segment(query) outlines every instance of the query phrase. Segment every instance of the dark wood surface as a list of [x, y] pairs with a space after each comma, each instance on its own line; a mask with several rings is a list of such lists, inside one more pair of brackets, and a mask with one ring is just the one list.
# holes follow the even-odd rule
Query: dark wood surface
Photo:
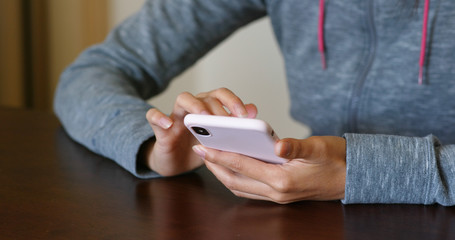
[[411, 205], [343, 205], [339, 202], [303, 202], [286, 205], [237, 198], [227, 190], [204, 168], [182, 176], [163, 179], [142, 180], [134, 177], [109, 160], [92, 153], [70, 139], [53, 115], [47, 113], [2, 109], [0, 113], [0, 239], [229, 239], [455, 239], [455, 208], [436, 205], [429, 206]]

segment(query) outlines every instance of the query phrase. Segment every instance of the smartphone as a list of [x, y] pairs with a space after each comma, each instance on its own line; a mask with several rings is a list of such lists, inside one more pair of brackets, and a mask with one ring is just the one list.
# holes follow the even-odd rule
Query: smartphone
[[230, 152], [238, 153], [270, 163], [282, 164], [289, 160], [282, 158], [275, 155], [274, 148], [275, 143], [279, 138], [269, 124], [264, 121], [258, 119], [254, 119], [211, 115], [189, 114], [184, 117], [184, 124], [202, 145], [207, 147]]

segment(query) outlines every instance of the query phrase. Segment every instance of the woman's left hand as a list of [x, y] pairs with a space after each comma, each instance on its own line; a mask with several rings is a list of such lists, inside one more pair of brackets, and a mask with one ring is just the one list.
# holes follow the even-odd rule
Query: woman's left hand
[[283, 204], [304, 200], [338, 200], [344, 198], [346, 171], [346, 144], [344, 138], [328, 136], [321, 137], [317, 136], [301, 140], [288, 138], [278, 141], [275, 146], [275, 152], [278, 156], [291, 160], [283, 164], [270, 164], [238, 154], [216, 150], [197, 145], [193, 147], [194, 151], [203, 158], [208, 169], [231, 191], [237, 196], [254, 199], [271, 201]]

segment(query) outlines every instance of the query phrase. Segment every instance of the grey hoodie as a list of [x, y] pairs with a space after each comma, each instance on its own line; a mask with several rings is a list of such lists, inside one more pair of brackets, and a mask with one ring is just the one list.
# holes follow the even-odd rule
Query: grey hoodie
[[[159, 177], [155, 173], [137, 163], [136, 156], [139, 148], [144, 141], [153, 137], [153, 133], [145, 118], [145, 113], [150, 107], [145, 100], [163, 91], [172, 79], [193, 64], [216, 45], [242, 26], [262, 17], [269, 16], [285, 62], [291, 101], [291, 116], [311, 127], [314, 135], [343, 135], [347, 141], [347, 176], [344, 203], [406, 203], [455, 205], [455, 57], [455, 2], [448, 0], [430, 1], [426, 42], [424, 46], [423, 85], [418, 84], [424, 9], [424, 0], [415, 9], [412, 1], [386, 0], [348, 0], [344, 1], [326, 0], [322, 17], [319, 1], [306, 0], [149, 0], [138, 13], [114, 29], [103, 43], [88, 49], [63, 73], [55, 97], [55, 111], [70, 136], [93, 151], [112, 159], [136, 176], [142, 178]], [[321, 62], [321, 41], [325, 56], [326, 69]]]

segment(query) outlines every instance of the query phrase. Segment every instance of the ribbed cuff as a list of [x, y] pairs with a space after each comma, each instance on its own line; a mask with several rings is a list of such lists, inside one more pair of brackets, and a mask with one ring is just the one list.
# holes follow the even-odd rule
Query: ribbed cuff
[[363, 203], [398, 203], [421, 204], [429, 204], [434, 203], [434, 199], [431, 200], [429, 192], [437, 170], [434, 148], [434, 143], [438, 141], [431, 135], [424, 138], [381, 135], [357, 134], [344, 134], [347, 145], [347, 151], [346, 155], [347, 167], [345, 194], [344, 204]]

